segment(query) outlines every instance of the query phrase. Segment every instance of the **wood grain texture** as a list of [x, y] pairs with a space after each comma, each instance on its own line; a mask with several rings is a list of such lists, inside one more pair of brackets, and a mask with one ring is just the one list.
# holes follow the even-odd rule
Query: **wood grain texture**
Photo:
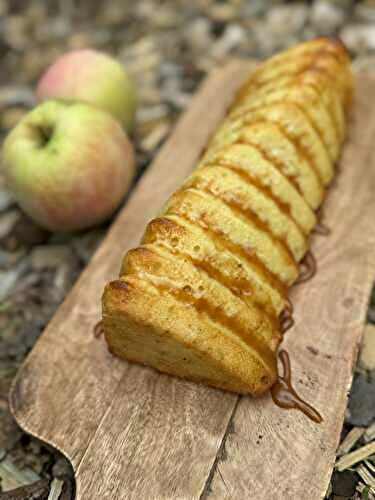
[[290, 352], [294, 383], [296, 390], [320, 411], [325, 421], [320, 426], [308, 421], [304, 415], [295, 411], [284, 411], [273, 405], [269, 397], [256, 400], [240, 398], [231, 431], [225, 443], [226, 460], [218, 462], [211, 488], [211, 498], [298, 499], [321, 500], [325, 495], [338, 446], [354, 365], [364, 326], [369, 298], [375, 272], [375, 233], [373, 219], [375, 215], [375, 156], [373, 148], [375, 133], [375, 110], [369, 109], [375, 90], [375, 81], [361, 76], [357, 81], [356, 99], [349, 140], [343, 152], [339, 174], [324, 205], [324, 222], [332, 231], [328, 237], [316, 235], [312, 241], [312, 250], [317, 259], [318, 272], [311, 282], [293, 287], [291, 297], [295, 310], [296, 326], [287, 333], [283, 345]]
[[193, 499], [204, 498], [299, 499], [320, 500], [327, 486], [342, 423], [346, 401], [375, 267], [372, 252], [375, 242], [372, 218], [375, 213], [375, 157], [372, 148], [375, 126], [374, 82], [364, 76], [359, 79], [352, 131], [341, 162], [341, 172], [325, 206], [325, 222], [334, 230], [329, 237], [316, 236], [312, 244], [320, 269], [312, 282], [295, 287], [293, 298], [296, 308], [296, 327], [287, 334], [285, 343], [291, 355], [295, 384], [301, 394], [316, 405], [325, 418], [323, 425], [313, 425], [300, 413], [283, 411], [273, 406], [268, 396], [258, 400], [245, 398], [157, 374], [151, 370], [122, 362], [108, 355], [103, 339], [95, 339], [92, 332], [100, 313], [100, 299], [104, 282], [117, 275], [123, 253], [138, 242], [147, 221], [154, 216], [168, 196], [190, 172], [208, 137], [218, 124], [235, 90], [249, 71], [248, 64], [235, 62], [211, 77], [200, 92], [151, 167], [142, 179], [96, 254], [34, 348], [15, 381], [10, 400], [14, 416], [24, 429], [62, 450], [71, 460], [76, 473], [78, 499]]
[[219, 447], [236, 400], [235, 396], [156, 375], [152, 371], [120, 362], [108, 353], [103, 339], [98, 340], [93, 337], [93, 327], [100, 317], [100, 301], [104, 285], [108, 280], [117, 276], [123, 253], [138, 243], [146, 224], [157, 212], [168, 197], [192, 170], [210, 135], [220, 122], [235, 91], [254, 65], [235, 62], [213, 74], [192, 102], [188, 112], [183, 116], [171, 137], [136, 188], [127, 204], [113, 225], [107, 237], [38, 342], [15, 380], [10, 399], [12, 411], [21, 427], [64, 452], [77, 472], [77, 498], [86, 499], [148, 498], [153, 495], [171, 497], [189, 492], [190, 497], [199, 497]]

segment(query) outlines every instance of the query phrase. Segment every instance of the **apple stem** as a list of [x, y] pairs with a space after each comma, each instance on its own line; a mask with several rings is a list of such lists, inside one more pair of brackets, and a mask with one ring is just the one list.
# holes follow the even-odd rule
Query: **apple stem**
[[37, 134], [38, 140], [39, 138], [40, 147], [43, 147], [47, 145], [47, 144], [50, 140], [53, 134], [53, 127], [49, 126], [43, 126], [39, 125], [35, 127], [35, 130]]

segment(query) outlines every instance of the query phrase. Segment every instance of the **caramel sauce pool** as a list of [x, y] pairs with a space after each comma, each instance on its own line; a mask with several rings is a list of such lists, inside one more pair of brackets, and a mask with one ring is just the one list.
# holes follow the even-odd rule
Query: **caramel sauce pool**
[[284, 350], [280, 350], [279, 357], [283, 367], [283, 375], [278, 374], [277, 382], [272, 386], [271, 391], [272, 398], [275, 404], [280, 407], [286, 409], [296, 409], [302, 412], [311, 420], [317, 423], [321, 423], [323, 419], [319, 412], [305, 401], [299, 397], [292, 385], [291, 376], [291, 367], [288, 353]]

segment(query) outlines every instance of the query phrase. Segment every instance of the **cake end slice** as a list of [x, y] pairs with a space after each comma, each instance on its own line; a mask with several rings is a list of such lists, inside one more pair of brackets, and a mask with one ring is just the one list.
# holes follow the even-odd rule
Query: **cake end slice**
[[113, 281], [106, 286], [103, 297], [103, 324], [106, 340], [111, 353], [123, 359], [152, 367], [161, 372], [237, 393], [257, 395], [264, 393], [276, 381], [276, 364], [270, 366], [244, 346], [236, 336], [225, 334], [194, 310], [181, 304], [172, 297], [159, 294], [146, 283], [140, 280], [129, 277]]

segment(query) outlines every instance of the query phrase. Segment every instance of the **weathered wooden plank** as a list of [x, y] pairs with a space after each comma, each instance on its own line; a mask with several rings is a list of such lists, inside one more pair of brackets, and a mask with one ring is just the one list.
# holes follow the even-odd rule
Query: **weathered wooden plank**
[[72, 291], [51, 322], [31, 353], [15, 381], [10, 399], [12, 410], [21, 427], [63, 451], [72, 462], [77, 473], [77, 499], [151, 498], [156, 494], [168, 498], [183, 497], [198, 498], [204, 486], [236, 400], [235, 396], [158, 375], [151, 371], [119, 361], [109, 355], [103, 341], [93, 338], [93, 328], [100, 315], [100, 299], [104, 283], [117, 275], [123, 253], [138, 242], [148, 220], [155, 215], [169, 195], [191, 171], [208, 138], [222, 118], [235, 90], [250, 70], [249, 64], [234, 62], [213, 75], [193, 101], [188, 111], [176, 127], [175, 131], [135, 190], [128, 203], [114, 223], [107, 237]]
[[198, 499], [207, 479], [226, 430], [237, 396], [163, 376], [156, 376], [153, 371], [132, 366], [128, 369], [116, 393], [110, 408], [89, 447], [77, 471], [78, 498], [90, 499], [95, 491], [99, 498], [105, 500], [129, 498], [133, 499], [147, 498], [164, 499], [185, 498]]
[[374, 228], [375, 204], [375, 155], [373, 147], [375, 132], [375, 80], [361, 76], [357, 81], [357, 93], [350, 136], [340, 163], [340, 172], [324, 206], [324, 221], [333, 232], [327, 237], [314, 236], [312, 246], [318, 265], [317, 275], [308, 283], [294, 287], [291, 298], [295, 307], [296, 326], [286, 334], [284, 345], [290, 353], [295, 385], [298, 391], [322, 413], [325, 421], [320, 425], [313, 424], [300, 412], [284, 411], [273, 405], [268, 395], [258, 400], [241, 398], [233, 419], [232, 432], [228, 434], [225, 445], [225, 460], [218, 461], [209, 497], [258, 500], [263, 499], [301, 499], [318, 500], [324, 497], [334, 462], [352, 377], [352, 372], [366, 317], [367, 303], [375, 273], [375, 232]]

